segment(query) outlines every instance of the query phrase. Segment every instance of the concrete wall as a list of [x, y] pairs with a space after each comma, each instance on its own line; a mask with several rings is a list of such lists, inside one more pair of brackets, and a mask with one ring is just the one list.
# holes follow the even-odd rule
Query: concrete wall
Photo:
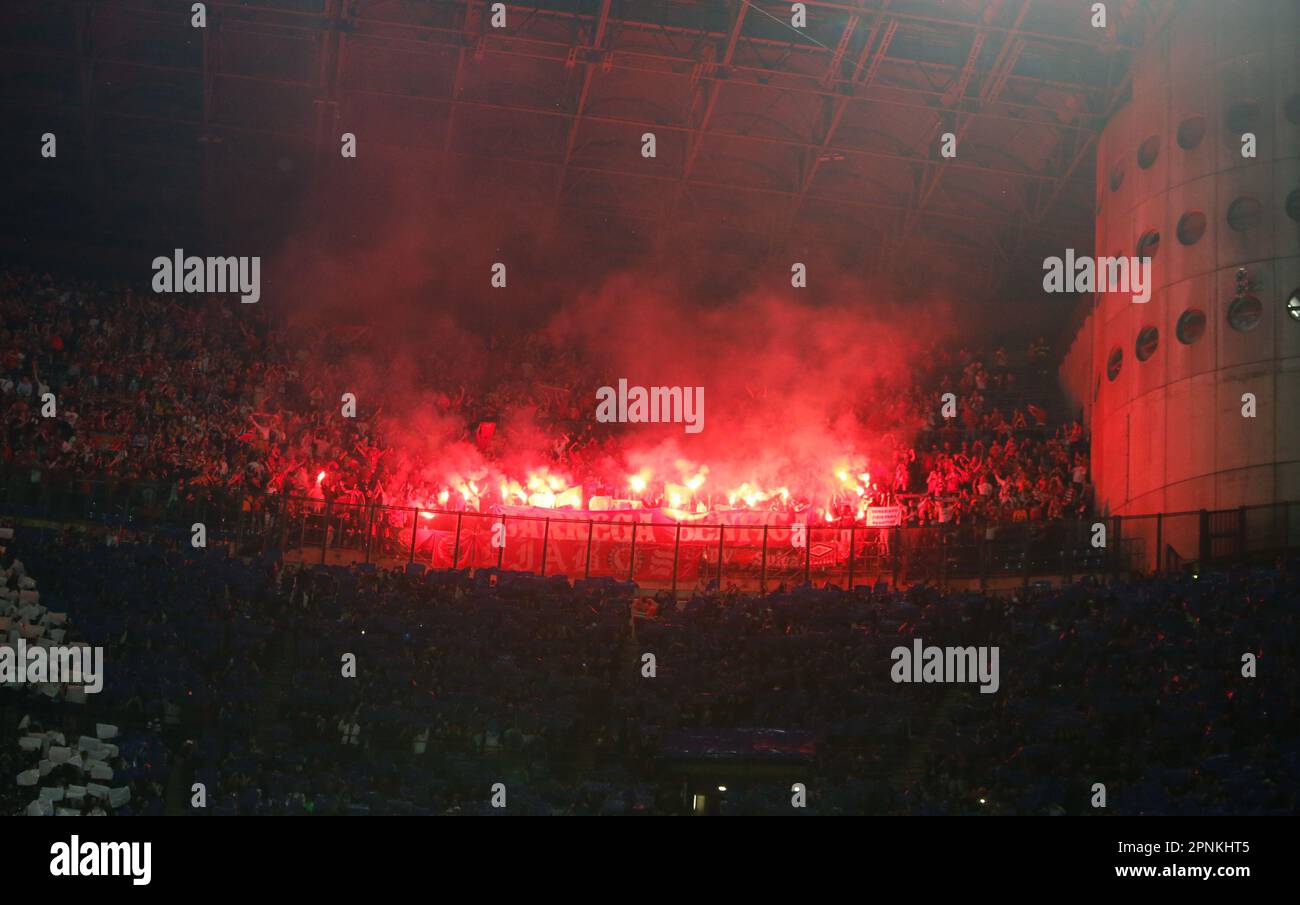
[[[1300, 6], [1292, 0], [1254, 0], [1238, 3], [1186, 0], [1136, 63], [1132, 100], [1106, 127], [1098, 145], [1096, 255], [1136, 255], [1140, 237], [1157, 230], [1161, 239], [1152, 259], [1154, 290], [1149, 304], [1134, 304], [1129, 293], [1103, 293], [1066, 359], [1060, 376], [1070, 395], [1090, 402], [1093, 468], [1102, 510], [1119, 515], [1234, 507], [1300, 498], [1300, 320], [1287, 314], [1286, 300], [1300, 288], [1300, 195], [1286, 202], [1300, 187], [1300, 66], [1297, 62]], [[1245, 266], [1260, 313], [1250, 329], [1234, 329], [1228, 318], [1238, 297], [1234, 275]], [[1189, 310], [1204, 314], [1204, 332], [1188, 343], [1177, 338], [1178, 324]], [[1149, 326], [1159, 332], [1156, 349], [1144, 362], [1137, 358], [1138, 333]], [[1257, 135], [1257, 157], [1242, 158], [1241, 130]], [[1257, 418], [1242, 417], [1242, 394], [1255, 394]], [[1123, 355], [1117, 376], [1107, 376], [1107, 360], [1116, 348]]]

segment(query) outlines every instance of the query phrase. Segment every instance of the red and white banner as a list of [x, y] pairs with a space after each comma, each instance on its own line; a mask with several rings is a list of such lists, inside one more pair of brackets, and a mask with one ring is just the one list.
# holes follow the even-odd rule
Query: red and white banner
[[[846, 569], [851, 540], [861, 550], [868, 540], [869, 528], [810, 524], [802, 534], [795, 530], [797, 515], [734, 509], [697, 516], [649, 509], [592, 512], [568, 510], [547, 516], [530, 507], [507, 507], [495, 514], [440, 514], [421, 519], [416, 532], [415, 560], [436, 568], [450, 568], [454, 554], [457, 568], [501, 567], [510, 570], [542, 572], [550, 575], [632, 577], [639, 582], [670, 582], [676, 569], [678, 584], [716, 577], [721, 553], [724, 577], [748, 574], [757, 577], [765, 566], [769, 580], [800, 579], [806, 570]], [[504, 538], [504, 546], [494, 546], [493, 538]]]

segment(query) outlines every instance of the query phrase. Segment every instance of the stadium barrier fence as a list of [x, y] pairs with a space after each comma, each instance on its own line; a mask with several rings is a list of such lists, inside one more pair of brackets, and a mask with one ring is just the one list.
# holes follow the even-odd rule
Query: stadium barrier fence
[[[207, 485], [172, 482], [67, 479], [24, 469], [8, 469], [0, 482], [0, 514], [55, 523], [82, 523], [189, 540], [195, 524], [203, 524], [208, 544], [228, 543], [243, 554], [274, 552], [304, 563], [422, 564], [426, 569], [496, 569], [580, 578], [606, 577], [671, 589], [734, 584], [745, 590], [832, 583], [842, 586], [925, 581], [945, 587], [956, 581], [1011, 584], [1044, 578], [1160, 572], [1280, 553], [1300, 547], [1300, 502], [1230, 509], [1040, 522], [879, 527], [810, 523], [802, 539], [790, 524], [728, 525], [649, 521], [646, 511], [616, 509], [602, 518], [578, 517], [562, 509], [551, 515], [435, 510], [289, 496], [227, 492]], [[1104, 543], [1099, 546], [1097, 524], [1105, 527]]]

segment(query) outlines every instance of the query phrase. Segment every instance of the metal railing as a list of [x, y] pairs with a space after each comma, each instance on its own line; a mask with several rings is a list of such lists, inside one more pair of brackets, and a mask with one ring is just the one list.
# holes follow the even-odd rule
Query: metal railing
[[182, 482], [70, 480], [14, 468], [0, 477], [0, 514], [55, 523], [87, 523], [113, 529], [188, 539], [195, 524], [203, 524], [209, 545], [222, 542], [245, 554], [271, 552], [306, 563], [420, 564], [428, 569], [495, 569], [582, 578], [607, 577], [665, 589], [736, 585], [744, 590], [827, 582], [845, 586], [875, 583], [1029, 582], [1041, 578], [1171, 571], [1186, 566], [1278, 554], [1300, 546], [1300, 502], [1222, 510], [1043, 522], [877, 527], [843, 524], [811, 524], [802, 529], [774, 513], [770, 524], [718, 524], [716, 520], [674, 522], [644, 510], [619, 510], [595, 515], [556, 510], [553, 515], [446, 511], [236, 492]]

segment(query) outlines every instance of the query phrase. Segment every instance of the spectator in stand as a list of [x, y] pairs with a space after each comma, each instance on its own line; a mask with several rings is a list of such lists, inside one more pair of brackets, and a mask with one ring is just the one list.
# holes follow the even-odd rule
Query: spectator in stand
[[[434, 463], [388, 442], [395, 425], [380, 414], [367, 419], [334, 418], [327, 388], [341, 385], [342, 343], [327, 333], [285, 336], [253, 311], [233, 317], [229, 306], [190, 296], [173, 297], [57, 280], [48, 275], [9, 271], [0, 276], [0, 405], [7, 421], [0, 457], [8, 467], [38, 473], [33, 479], [56, 486], [93, 479], [159, 482], [161, 503], [234, 495], [250, 510], [265, 492], [409, 505], [411, 499], [430, 500], [449, 488], [431, 477]], [[869, 496], [885, 504], [919, 488], [963, 519], [1039, 519], [1084, 511], [1088, 444], [1080, 421], [1053, 429], [1052, 399], [1027, 392], [1051, 352], [1040, 337], [1028, 348], [1026, 368], [1016, 368], [1002, 346], [987, 358], [965, 348], [954, 355], [936, 346], [922, 372], [874, 382], [857, 416], [867, 430], [891, 437], [892, 450]], [[550, 464], [584, 484], [610, 483], [622, 492], [620, 438], [615, 426], [593, 424], [578, 405], [599, 382], [574, 349], [557, 348], [537, 334], [491, 337], [493, 354], [520, 363], [519, 368], [480, 374], [454, 373], [436, 357], [426, 364], [438, 407], [461, 422], [461, 440], [470, 441], [483, 421], [495, 421], [503, 411], [525, 411], [550, 438]], [[39, 403], [46, 390], [58, 396], [58, 417], [42, 418]], [[944, 392], [960, 399], [958, 419], [940, 416]], [[911, 442], [896, 433], [905, 424], [925, 425]], [[824, 501], [791, 497], [789, 504], [801, 510]], [[979, 505], [991, 499], [996, 477], [999, 508]], [[503, 452], [497, 439], [485, 447], [490, 456]], [[908, 513], [942, 509], [909, 505]]]
[[[86, 707], [121, 710], [123, 736], [151, 738], [146, 749], [125, 745], [114, 769], [132, 777], [132, 806], [144, 811], [164, 797], [167, 764], [184, 780], [173, 806], [187, 809], [190, 781], [205, 782], [213, 813], [480, 813], [490, 810], [482, 789], [510, 774], [512, 807], [527, 813], [680, 813], [690, 809], [668, 756], [686, 729], [727, 744], [756, 726], [812, 735], [816, 747], [801, 768], [818, 790], [811, 809], [823, 813], [1090, 813], [1084, 790], [1100, 775], [1113, 778], [1110, 809], [1119, 814], [1292, 813], [1300, 783], [1300, 725], [1275, 715], [1296, 712], [1300, 687], [1291, 652], [1300, 640], [1300, 563], [1015, 591], [1011, 596], [923, 588], [876, 594], [778, 588], [768, 597], [704, 588], [678, 606], [665, 597], [654, 611], [631, 620], [629, 592], [612, 583], [581, 588], [534, 578], [503, 580], [340, 568], [288, 571], [274, 564], [127, 543], [112, 547], [67, 533], [13, 541], [47, 598], [69, 608], [77, 636], [108, 647], [106, 690]], [[918, 639], [999, 645], [1018, 654], [993, 696], [959, 684], [940, 697], [932, 689], [888, 682], [892, 649]], [[1265, 637], [1280, 655], [1270, 682], [1243, 682], [1222, 664], [1225, 640]], [[736, 813], [780, 813], [782, 787], [752, 783], [727, 802]], [[660, 678], [647, 684], [624, 654], [646, 648], [659, 653]], [[368, 666], [353, 680], [339, 676], [338, 651], [354, 651]], [[11, 778], [30, 767], [10, 749], [0, 754]], [[31, 799], [10, 787], [0, 795], [8, 811]]]

